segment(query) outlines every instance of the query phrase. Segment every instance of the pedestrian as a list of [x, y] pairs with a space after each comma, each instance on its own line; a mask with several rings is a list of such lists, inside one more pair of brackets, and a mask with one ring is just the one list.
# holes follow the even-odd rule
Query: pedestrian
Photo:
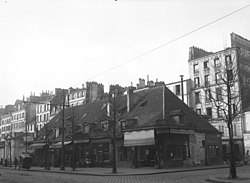
[[22, 156], [19, 156], [19, 168], [18, 168], [20, 171], [23, 161], [23, 160]]
[[3, 158], [1, 158], [0, 163], [0, 165], [3, 165]]
[[8, 166], [8, 162], [7, 159], [5, 159], [4, 164], [5, 168], [6, 167]]
[[18, 160], [16, 156], [14, 161], [15, 169], [16, 169], [18, 164]]

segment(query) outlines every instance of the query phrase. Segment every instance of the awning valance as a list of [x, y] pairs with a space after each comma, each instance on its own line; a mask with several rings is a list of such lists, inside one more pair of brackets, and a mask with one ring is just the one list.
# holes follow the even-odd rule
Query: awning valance
[[154, 130], [140, 130], [142, 131], [125, 132], [124, 137], [124, 146], [138, 146], [151, 145], [155, 145]]
[[[62, 146], [62, 142], [58, 142], [58, 143], [53, 144], [49, 147], [52, 148], [61, 148]], [[69, 145], [72, 141], [66, 141], [65, 140], [64, 145]]]
[[35, 143], [28, 146], [30, 147], [28, 148], [33, 149], [34, 147], [34, 149], [38, 148], [36, 149], [41, 149], [47, 144], [45, 143]]

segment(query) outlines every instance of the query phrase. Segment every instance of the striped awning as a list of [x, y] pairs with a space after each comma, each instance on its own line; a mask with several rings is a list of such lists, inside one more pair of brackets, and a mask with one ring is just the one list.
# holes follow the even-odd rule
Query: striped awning
[[124, 137], [124, 146], [140, 146], [151, 145], [155, 145], [154, 130], [140, 130], [142, 131], [125, 132]]

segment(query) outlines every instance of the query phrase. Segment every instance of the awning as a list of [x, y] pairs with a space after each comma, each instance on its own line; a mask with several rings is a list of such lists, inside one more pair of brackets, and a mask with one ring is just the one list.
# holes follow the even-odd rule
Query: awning
[[151, 145], [155, 145], [154, 130], [144, 130], [140, 131], [126, 132], [125, 131], [124, 138], [124, 146], [140, 146]]
[[41, 149], [47, 144], [45, 143], [36, 143], [29, 145], [29, 148], [31, 148], [34, 149], [32, 148], [37, 149]]
[[[61, 148], [62, 146], [62, 142], [58, 142], [58, 143], [53, 144], [49, 147], [52, 148]], [[64, 145], [69, 145], [72, 141], [66, 141], [65, 140]]]
[[75, 145], [76, 144], [83, 143], [89, 143], [89, 139], [85, 139], [87, 140], [74, 140]]

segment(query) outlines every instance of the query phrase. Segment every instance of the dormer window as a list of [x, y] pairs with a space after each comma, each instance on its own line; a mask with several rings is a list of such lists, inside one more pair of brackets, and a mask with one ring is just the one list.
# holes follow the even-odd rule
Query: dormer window
[[178, 109], [178, 110], [171, 111], [169, 115], [170, 115], [170, 116], [176, 124], [178, 124], [182, 123], [182, 119], [183, 113], [182, 109]]
[[103, 131], [107, 131], [108, 129], [108, 121], [103, 121], [105, 122], [101, 122], [101, 130]]
[[120, 126], [121, 130], [126, 129], [127, 123], [124, 119], [123, 121], [120, 121]]
[[59, 137], [59, 128], [55, 128], [55, 138]]
[[88, 124], [84, 124], [83, 127], [83, 133], [89, 133], [89, 125]]

